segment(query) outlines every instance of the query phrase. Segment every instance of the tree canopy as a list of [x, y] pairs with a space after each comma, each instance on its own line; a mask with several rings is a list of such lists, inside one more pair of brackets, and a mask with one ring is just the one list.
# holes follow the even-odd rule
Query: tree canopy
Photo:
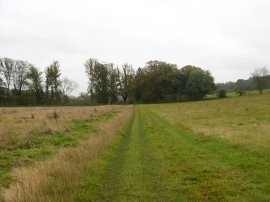
[[27, 61], [15, 60], [8, 58], [0, 58], [0, 105], [25, 105], [60, 104], [64, 104], [68, 103], [67, 94], [68, 94], [77, 87], [76, 83], [66, 78], [65, 77], [62, 81], [61, 76], [60, 65], [58, 61], [55, 61], [44, 70], [45, 74], [43, 78], [43, 72], [33, 65]]
[[256, 89], [261, 93], [259, 94], [262, 94], [262, 90], [268, 87], [266, 86], [269, 86], [269, 81], [270, 83], [269, 76], [269, 70], [265, 67], [261, 67], [263, 68], [256, 68], [252, 74], [252, 78]]
[[192, 100], [200, 100], [208, 93], [214, 90], [215, 88], [214, 79], [211, 75], [209, 71], [205, 71], [199, 68], [198, 68], [190, 71], [185, 87], [185, 92], [188, 97]]
[[116, 67], [111, 63], [102, 63], [100, 62], [96, 59], [91, 58], [85, 62], [85, 70], [88, 76], [89, 81], [88, 92], [90, 94], [92, 101], [101, 104], [107, 104], [114, 103], [117, 101], [117, 97], [119, 93], [119, 72], [117, 67]]
[[176, 64], [173, 64], [155, 60], [147, 62], [145, 67], [138, 69], [136, 73], [131, 66], [127, 64], [122, 65], [120, 69], [116, 66], [112, 65], [112, 63], [101, 63], [95, 59], [89, 59], [85, 64], [86, 70], [89, 80], [89, 86], [88, 91], [93, 101], [102, 104], [114, 102], [117, 100], [117, 95], [122, 96], [123, 102], [132, 101], [138, 103], [147, 103], [170, 102], [185, 100], [200, 100], [208, 93], [215, 89], [214, 80], [209, 71], [206, 71], [198, 67], [189, 65], [179, 69]]
[[50, 105], [54, 105], [71, 103], [78, 104], [111, 104], [123, 102], [124, 103], [149, 103], [172, 102], [191, 100], [199, 100], [215, 89], [214, 79], [209, 71], [203, 70], [202, 68], [190, 65], [180, 68], [175, 64], [154, 60], [148, 61], [145, 66], [136, 70], [128, 63], [118, 66], [112, 63], [101, 62], [93, 58], [88, 59], [85, 63], [85, 71], [89, 80], [87, 93], [82, 93], [77, 99], [69, 96], [78, 86], [77, 82], [65, 77], [62, 79], [61, 75], [60, 64], [58, 61], [54, 61], [42, 71], [34, 65], [26, 61], [16, 60], [5, 58], [0, 58], [0, 104], [15, 105]]
[[141, 102], [149, 103], [154, 102], [159, 102], [172, 101], [176, 100], [178, 79], [177, 78], [178, 70], [176, 65], [163, 62], [159, 61], [150, 61], [146, 63], [146, 67], [139, 69], [136, 75], [134, 84], [135, 100]]

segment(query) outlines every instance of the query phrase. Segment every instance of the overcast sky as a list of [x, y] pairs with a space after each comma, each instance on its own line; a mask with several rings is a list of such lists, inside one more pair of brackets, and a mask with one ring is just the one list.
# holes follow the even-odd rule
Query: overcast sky
[[210, 70], [216, 82], [234, 81], [240, 78], [247, 79], [254, 68], [266, 66], [270, 69], [270, 0], [265, 0], [122, 0], [0, 0], [0, 57], [8, 57], [14, 59], [26, 60], [43, 70], [54, 60], [60, 61], [62, 75], [77, 81], [80, 86], [79, 92], [87, 90], [87, 80], [84, 70], [84, 62], [91, 57], [107, 62], [112, 62], [119, 65], [126, 62], [132, 64], [135, 68], [143, 67], [148, 60], [161, 60], [176, 64], [180, 67], [190, 64]]

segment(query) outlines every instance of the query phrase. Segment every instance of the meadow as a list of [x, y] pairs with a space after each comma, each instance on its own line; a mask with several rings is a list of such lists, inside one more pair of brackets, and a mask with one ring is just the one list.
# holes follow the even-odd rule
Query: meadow
[[270, 191], [269, 131], [270, 123], [270, 93], [265, 95], [247, 96], [226, 99], [172, 104], [136, 105], [133, 122], [130, 127], [105, 156], [99, 169], [89, 175], [82, 187], [83, 191], [78, 194], [77, 201], [189, 201], [270, 201]]
[[9, 187], [3, 190], [3, 200], [8, 201], [156, 201], [270, 201], [270, 161], [269, 156], [270, 146], [270, 94], [263, 94], [193, 102], [162, 104], [154, 104], [116, 107], [98, 115], [95, 121], [84, 121], [70, 122], [71, 129], [87, 136], [81, 139], [81, 143], [74, 146], [60, 147], [58, 154], [21, 168], [13, 170], [13, 181]]
[[107, 120], [111, 119], [123, 109], [123, 107], [113, 105], [111, 106], [83, 107], [50, 107], [16, 108], [1, 108], [0, 111], [0, 186], [7, 188], [15, 179], [12, 173], [12, 170], [30, 165], [37, 161], [44, 160], [54, 156], [63, 148], [75, 147], [85, 140], [91, 135], [98, 132], [101, 127], [100, 122], [105, 124]]
[[166, 106], [156, 104], [153, 111], [158, 112], [162, 117], [170, 122], [195, 133], [207, 136], [218, 137], [233, 143], [246, 146], [250, 149], [254, 149], [268, 152], [270, 149], [270, 138], [269, 134], [270, 128], [270, 102], [269, 104], [270, 94], [266, 94], [262, 95], [258, 95], [238, 97], [233, 98], [198, 102], [181, 103], [181, 105], [169, 104]]

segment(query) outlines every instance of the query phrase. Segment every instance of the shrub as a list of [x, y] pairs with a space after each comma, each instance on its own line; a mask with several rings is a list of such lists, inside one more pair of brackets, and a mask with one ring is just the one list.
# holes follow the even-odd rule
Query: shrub
[[52, 114], [49, 114], [48, 118], [51, 119], [55, 120], [56, 122], [60, 117], [60, 116], [56, 111], [56, 109], [53, 113], [52, 111]]
[[226, 96], [226, 91], [224, 89], [220, 89], [222, 90], [219, 90], [217, 94], [218, 98], [225, 98]]

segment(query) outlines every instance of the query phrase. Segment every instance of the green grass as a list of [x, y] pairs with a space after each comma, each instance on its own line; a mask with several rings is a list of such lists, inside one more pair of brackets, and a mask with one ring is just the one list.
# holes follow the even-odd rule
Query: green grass
[[[201, 133], [194, 132], [175, 121], [166, 118], [175, 111], [179, 116], [183, 115], [175, 109], [181, 108], [183, 104], [161, 104], [159, 105], [139, 105], [135, 107], [135, 112], [133, 120], [127, 130], [123, 131], [114, 142], [100, 161], [98, 166], [88, 175], [82, 183], [81, 188], [76, 201], [270, 201], [270, 164], [269, 151], [254, 148], [250, 149], [246, 144], [242, 144], [212, 135], [206, 136]], [[205, 102], [194, 102], [189, 104], [204, 107]], [[197, 108], [188, 108], [190, 113]], [[261, 97], [257, 96], [255, 98], [259, 102]], [[242, 97], [239, 102], [244, 102]], [[224, 105], [223, 100], [219, 105]], [[235, 113], [231, 112], [232, 117]], [[194, 124], [196, 128], [196, 120]], [[207, 101], [210, 103], [214, 101]]]
[[[72, 197], [68, 201], [73, 201], [75, 195], [75, 201], [81, 202], [90, 201], [270, 201], [270, 137], [269, 133], [270, 125], [270, 94], [246, 96], [225, 99], [219, 99], [197, 102], [143, 105], [136, 105], [134, 115], [129, 125], [121, 131], [114, 141], [101, 156], [97, 156], [94, 164], [87, 169], [87, 175], [83, 174], [76, 186], [69, 187], [69, 191], [63, 190], [59, 194], [68, 192]], [[106, 114], [73, 124], [69, 127], [71, 131], [65, 133], [43, 134], [27, 142], [18, 143], [3, 150], [0, 156], [0, 166], [8, 169], [30, 163], [39, 159], [45, 159], [55, 154], [60, 148], [75, 146], [92, 134], [96, 134], [105, 121], [112, 119], [118, 112], [114, 111]], [[10, 170], [0, 170], [1, 182], [11, 182]], [[67, 186], [62, 182], [61, 186]], [[56, 186], [51, 187], [57, 190]]]
[[197, 102], [175, 103], [164, 105], [147, 105], [156, 113], [157, 113], [171, 123], [200, 135], [218, 137], [228, 141], [233, 144], [245, 145], [248, 149], [252, 150], [252, 149], [264, 152], [270, 152], [270, 137], [269, 133], [270, 127], [269, 122], [270, 124], [270, 107], [269, 102], [270, 98], [270, 94], [265, 94], [261, 95], [245, 96], [226, 99], [221, 99]]
[[81, 142], [85, 140], [91, 135], [97, 134], [97, 132], [100, 128], [99, 124], [105, 121], [112, 119], [120, 110], [114, 110], [104, 114], [71, 124], [69, 126], [69, 131], [63, 132], [36, 133], [35, 135], [30, 137], [26, 140], [22, 141], [18, 141], [0, 145], [0, 187], [8, 187], [13, 180], [14, 180], [11, 174], [13, 168], [17, 168], [19, 167], [26, 166], [36, 161], [48, 159], [54, 155], [56, 155], [61, 148], [78, 146]]

